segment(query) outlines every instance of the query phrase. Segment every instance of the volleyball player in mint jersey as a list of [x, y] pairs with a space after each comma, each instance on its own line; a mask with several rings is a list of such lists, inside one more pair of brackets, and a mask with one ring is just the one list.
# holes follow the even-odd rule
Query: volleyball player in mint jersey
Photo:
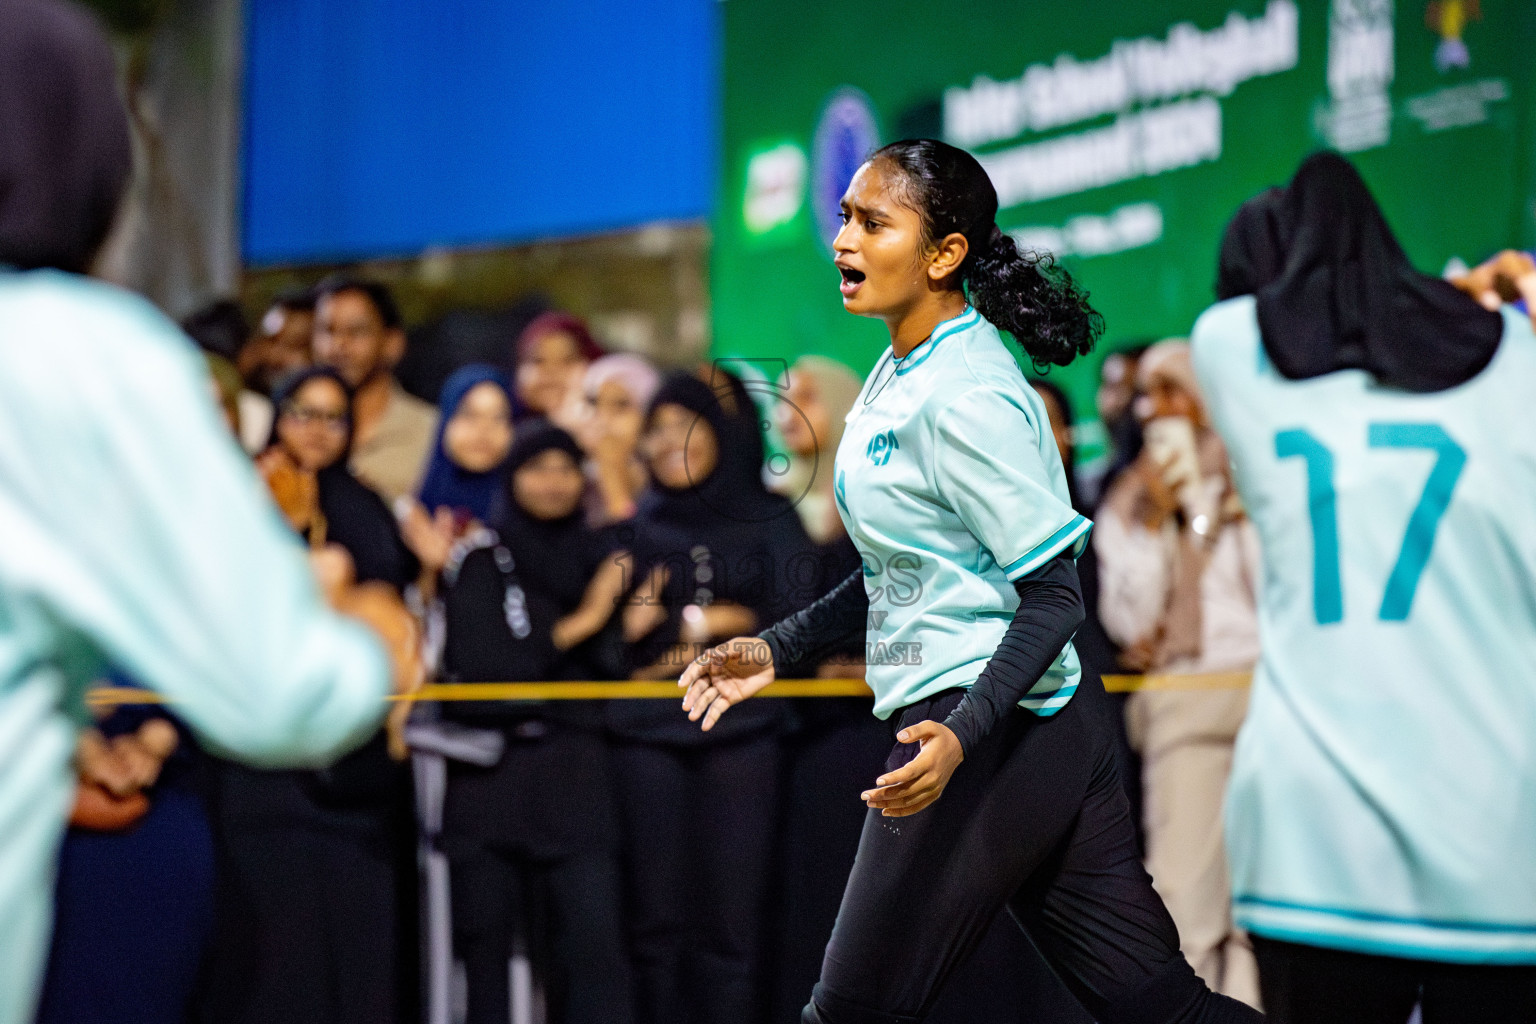
[[1133, 825], [1108, 736], [1091, 707], [1069, 639], [1084, 617], [1074, 562], [1091, 526], [1073, 511], [1045, 410], [998, 331], [1007, 330], [1035, 364], [1065, 364], [1091, 349], [1101, 325], [1079, 288], [997, 230], [995, 189], [974, 157], [940, 142], [918, 139], [885, 146], [859, 169], [842, 200], [845, 223], [834, 245], [845, 309], [885, 321], [893, 339], [857, 399], [835, 461], [839, 508], [865, 565], [818, 602], [754, 637], [740, 637], [707, 651], [682, 674], [685, 710], [705, 728], [773, 680], [775, 664], [792, 664], [865, 629], [875, 713], [895, 725], [897, 744], [864, 800], [871, 807], [819, 982], [801, 1019], [808, 1024], [907, 1024], [925, 1019], [946, 979], [1005, 905], [1083, 1005], [1102, 1024], [1260, 1020], [1257, 1012], [1207, 991], [1179, 954], [1177, 933], [1139, 861]]
[[1310, 1024], [1400, 1024], [1417, 1001], [1425, 1024], [1536, 1022], [1536, 460], [1536, 341], [1529, 318], [1511, 307], [1489, 312], [1442, 280], [1415, 272], [1359, 174], [1336, 153], [1309, 156], [1288, 187], [1245, 203], [1227, 231], [1220, 301], [1199, 317], [1191, 337], [1196, 369], [1234, 466], [1235, 481], [1260, 537], [1264, 559], [1259, 605], [1261, 651], [1246, 722], [1236, 747], [1225, 813], [1236, 919], [1253, 937], [1264, 1001], [1274, 1020]]

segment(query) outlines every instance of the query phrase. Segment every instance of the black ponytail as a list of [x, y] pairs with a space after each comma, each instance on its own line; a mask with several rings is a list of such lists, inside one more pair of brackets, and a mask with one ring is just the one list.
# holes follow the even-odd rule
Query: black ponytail
[[969, 257], [961, 271], [972, 304], [989, 322], [1011, 334], [1032, 360], [1037, 371], [1043, 372], [1051, 364], [1064, 366], [1092, 350], [1103, 329], [1102, 316], [1089, 305], [1087, 294], [1048, 253], [1021, 252], [1013, 238], [995, 229], [993, 243], [984, 253]]
[[981, 164], [967, 152], [937, 140], [921, 139], [892, 143], [876, 151], [870, 159], [896, 171], [898, 199], [921, 215], [927, 243], [932, 244], [957, 231], [967, 239], [969, 251], [958, 272], [972, 306], [995, 327], [1012, 335], [1040, 373], [1052, 365], [1064, 365], [1091, 351], [1103, 329], [1103, 317], [1089, 305], [1087, 294], [1049, 254], [1024, 251], [996, 226], [997, 193]]

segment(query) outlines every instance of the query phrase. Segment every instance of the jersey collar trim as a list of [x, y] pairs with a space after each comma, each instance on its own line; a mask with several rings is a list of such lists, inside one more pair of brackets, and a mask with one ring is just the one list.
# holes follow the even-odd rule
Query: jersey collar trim
[[923, 351], [914, 350], [916, 357], [910, 362], [905, 361], [912, 353], [898, 362], [895, 374], [904, 375], [923, 363], [930, 357], [937, 346], [944, 339], [971, 327], [980, 321], [980, 315], [973, 307], [968, 307], [958, 316], [942, 323], [932, 332], [928, 340], [918, 347]]

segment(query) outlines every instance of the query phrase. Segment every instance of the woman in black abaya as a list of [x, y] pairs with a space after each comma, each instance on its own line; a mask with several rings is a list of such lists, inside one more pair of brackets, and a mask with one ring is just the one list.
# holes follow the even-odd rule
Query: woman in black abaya
[[[220, 855], [220, 904], [201, 1009], [208, 1024], [299, 1020], [340, 1024], [382, 1024], [407, 1018], [414, 951], [409, 782], [404, 766], [390, 758], [382, 731], [360, 749], [321, 771], [267, 771], [224, 763], [217, 766], [213, 814]], [[418, 565], [403, 543], [386, 504], [346, 469], [352, 426], [350, 390], [333, 370], [316, 366], [285, 380], [272, 395], [277, 412], [269, 448], [258, 461], [272, 483], [280, 473], [314, 481], [311, 501], [284, 502], [290, 520], [311, 544], [336, 543], [349, 553], [358, 582], [378, 581], [399, 588], [416, 576]]]
[[[701, 733], [663, 701], [616, 701], [609, 708], [629, 865], [632, 941], [643, 1022], [651, 1024], [691, 1021], [756, 1022], [763, 1012], [763, 928], [778, 819], [783, 708], [767, 700], [721, 732]], [[633, 546], [640, 591], [626, 612], [632, 634], [650, 626], [631, 650], [641, 676], [671, 678], [706, 644], [767, 624], [818, 588], [819, 561], [790, 501], [767, 492], [761, 479], [763, 445], [749, 397], [732, 377], [715, 389], [686, 372], [668, 375], [652, 401], [641, 443], [654, 483], [640, 503]]]

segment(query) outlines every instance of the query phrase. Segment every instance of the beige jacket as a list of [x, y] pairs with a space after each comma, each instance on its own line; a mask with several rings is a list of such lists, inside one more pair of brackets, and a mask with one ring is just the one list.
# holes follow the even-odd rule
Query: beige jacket
[[390, 397], [383, 416], [370, 437], [363, 443], [355, 443], [349, 465], [355, 475], [391, 503], [402, 495], [414, 493], [421, 479], [435, 439], [438, 415], [435, 407], [409, 394], [395, 381], [391, 381]]

